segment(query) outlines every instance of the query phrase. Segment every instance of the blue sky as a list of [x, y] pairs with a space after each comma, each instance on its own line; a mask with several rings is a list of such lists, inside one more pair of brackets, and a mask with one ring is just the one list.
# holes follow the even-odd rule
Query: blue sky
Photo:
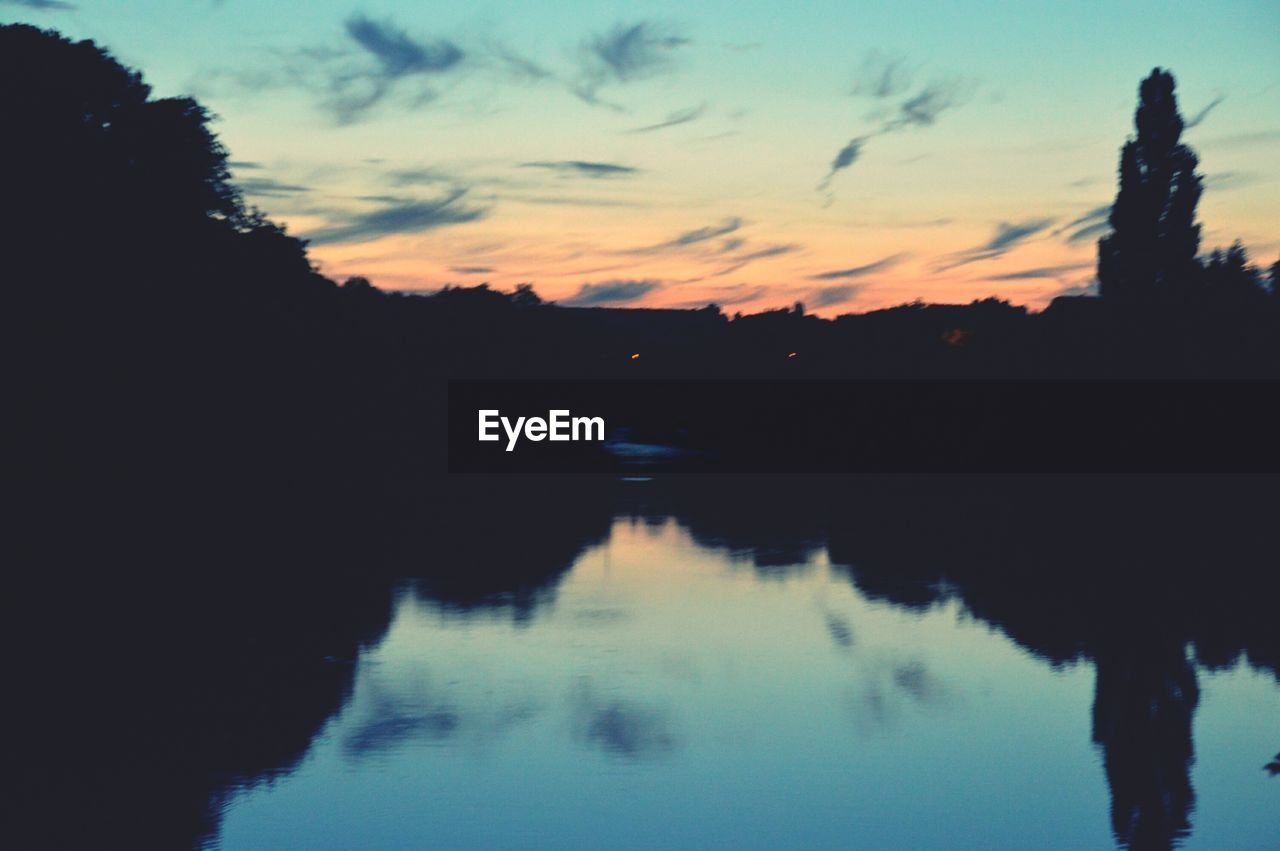
[[500, 4], [114, 0], [110, 3], [0, 0], [0, 21], [22, 20], [97, 41], [144, 74], [160, 95], [194, 94], [213, 110], [249, 199], [313, 244], [313, 257], [334, 277], [362, 273], [386, 288], [426, 290], [452, 283], [534, 284], [545, 297], [578, 304], [695, 305], [713, 301], [747, 311], [801, 301], [828, 315], [912, 300], [963, 301], [993, 294], [1038, 307], [1056, 294], [1089, 286], [1100, 221], [1112, 196], [1118, 149], [1130, 131], [1138, 81], [1158, 64], [1178, 76], [1180, 104], [1208, 183], [1200, 211], [1207, 249], [1239, 238], [1266, 264], [1280, 252], [1276, 161], [1280, 161], [1280, 6], [1273, 2], [1165, 3], [807, 3], [797, 8], [761, 2], [647, 3], [557, 2]]

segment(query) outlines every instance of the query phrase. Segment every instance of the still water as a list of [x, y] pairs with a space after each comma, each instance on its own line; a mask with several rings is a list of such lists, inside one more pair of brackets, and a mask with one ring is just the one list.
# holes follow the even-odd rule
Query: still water
[[1106, 849], [1117, 845], [1113, 803], [1133, 842], [1210, 849], [1280, 848], [1280, 781], [1261, 769], [1280, 744], [1280, 692], [1274, 674], [1238, 660], [1208, 670], [1179, 651], [1154, 698], [1140, 697], [1136, 723], [1128, 698], [1101, 684], [1092, 657], [1055, 661], [1010, 639], [1000, 624], [973, 614], [963, 595], [934, 587], [931, 599], [903, 601], [861, 590], [857, 570], [835, 563], [824, 545], [772, 557], [698, 539], [674, 517], [621, 518], [573, 560], [565, 576], [531, 606], [450, 604], [406, 581], [398, 587], [387, 632], [358, 652], [349, 698], [324, 726], [294, 770], [230, 790], [213, 844], [223, 848], [600, 848], [709, 847]]

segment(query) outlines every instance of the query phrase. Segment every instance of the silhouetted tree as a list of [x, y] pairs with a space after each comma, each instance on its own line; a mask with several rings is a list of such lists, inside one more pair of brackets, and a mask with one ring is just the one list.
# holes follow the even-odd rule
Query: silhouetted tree
[[1212, 252], [1204, 268], [1205, 294], [1216, 300], [1227, 300], [1238, 301], [1263, 296], [1263, 291], [1258, 270], [1249, 264], [1246, 248], [1237, 240], [1228, 250], [1216, 249]]
[[1101, 296], [1117, 301], [1145, 301], [1155, 297], [1169, 295], [1194, 280], [1201, 227], [1195, 222], [1195, 209], [1202, 191], [1201, 178], [1194, 172], [1199, 162], [1191, 149], [1179, 141], [1184, 125], [1177, 108], [1174, 77], [1157, 67], [1141, 84], [1139, 105], [1134, 119], [1138, 135], [1123, 146], [1119, 170], [1119, 190], [1110, 215], [1111, 233], [1099, 240], [1099, 279]]
[[517, 285], [510, 298], [512, 305], [518, 309], [525, 309], [537, 307], [543, 304], [543, 300], [539, 297], [530, 283], [522, 283]]

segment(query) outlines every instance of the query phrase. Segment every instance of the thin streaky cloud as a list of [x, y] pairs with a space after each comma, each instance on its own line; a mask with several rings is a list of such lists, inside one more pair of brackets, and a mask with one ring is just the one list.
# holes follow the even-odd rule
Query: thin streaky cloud
[[865, 286], [858, 284], [844, 284], [817, 288], [809, 292], [806, 301], [808, 307], [820, 309], [848, 302], [857, 296]]
[[1195, 127], [1202, 123], [1211, 113], [1211, 112], [1225, 100], [1225, 95], [1218, 95], [1192, 117], [1184, 121], [1184, 129], [1190, 129]]
[[633, 167], [615, 163], [599, 162], [576, 160], [564, 160], [560, 161], [536, 161], [520, 163], [521, 168], [534, 168], [548, 170], [568, 175], [577, 175], [592, 178], [604, 178], [630, 176], [640, 173], [640, 169]]
[[697, 106], [669, 113], [663, 121], [635, 128], [629, 131], [633, 133], [646, 133], [681, 125], [697, 120], [705, 114], [707, 108], [705, 103]]
[[984, 280], [999, 281], [1031, 280], [1044, 279], [1056, 279], [1068, 274], [1092, 267], [1093, 263], [1079, 263], [1033, 268], [987, 276]]
[[463, 200], [467, 190], [460, 189], [442, 198], [431, 201], [407, 201], [397, 204], [390, 204], [371, 212], [350, 216], [347, 220], [307, 234], [308, 241], [317, 245], [366, 242], [390, 235], [421, 232], [444, 226], [469, 222], [488, 216], [488, 209], [467, 205]]
[[1014, 223], [1002, 222], [997, 225], [996, 231], [988, 241], [974, 248], [952, 254], [934, 267], [934, 272], [945, 272], [973, 263], [992, 259], [1002, 256], [1037, 235], [1049, 229], [1055, 220], [1051, 218], [1040, 218]]
[[901, 262], [907, 255], [903, 253], [898, 253], [873, 262], [849, 268], [818, 273], [810, 276], [810, 280], [837, 280], [861, 277], [879, 272], [892, 267]]
[[576, 294], [559, 302], [562, 306], [585, 307], [633, 302], [660, 288], [663, 284], [658, 280], [647, 279], [645, 280], [615, 280], [597, 283], [584, 283]]
[[17, 6], [35, 10], [48, 11], [76, 11], [79, 7], [75, 4], [58, 0], [0, 0], [0, 5], [6, 5]]
[[647, 247], [633, 250], [629, 253], [648, 254], [681, 249], [731, 234], [740, 229], [744, 223], [742, 219], [737, 217], [731, 217], [717, 224], [707, 226], [684, 232], [669, 240]]

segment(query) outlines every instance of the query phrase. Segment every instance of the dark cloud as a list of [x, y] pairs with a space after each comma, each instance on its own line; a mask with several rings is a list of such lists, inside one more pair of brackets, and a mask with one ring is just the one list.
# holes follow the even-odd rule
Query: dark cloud
[[304, 186], [284, 183], [270, 178], [262, 177], [252, 177], [237, 180], [236, 184], [244, 194], [254, 196], [279, 197], [308, 192], [309, 188]]
[[642, 133], [651, 132], [695, 121], [706, 112], [706, 103], [694, 107], [669, 113], [663, 121], [648, 125], [634, 128], [629, 132], [636, 133]]
[[470, 275], [477, 275], [490, 274], [494, 272], [494, 268], [485, 266], [454, 266], [449, 269], [457, 274]]
[[459, 189], [440, 199], [429, 201], [404, 201], [367, 213], [355, 215], [344, 223], [333, 225], [307, 235], [310, 242], [317, 245], [337, 243], [367, 241], [393, 234], [418, 232], [448, 225], [468, 222], [483, 218], [489, 211], [462, 203], [467, 190]]
[[823, 308], [850, 301], [863, 289], [863, 285], [853, 284], [820, 287], [810, 292], [805, 300], [807, 305], [812, 308]]
[[864, 145], [870, 137], [864, 136], [853, 138], [838, 152], [831, 165], [830, 170], [820, 183], [818, 189], [822, 191], [828, 188], [833, 178], [838, 172], [851, 166], [861, 154]]
[[671, 67], [674, 51], [689, 44], [689, 40], [655, 23], [643, 21], [629, 25], [618, 25], [607, 33], [591, 37], [583, 46], [584, 61], [579, 81], [573, 88], [574, 93], [584, 101], [597, 105], [607, 105], [598, 96], [598, 91], [602, 86], [613, 83], [625, 83], [650, 77]]
[[447, 70], [463, 60], [463, 51], [450, 41], [444, 41], [428, 44], [415, 41], [404, 31], [389, 21], [378, 22], [358, 13], [347, 20], [344, 25], [348, 36], [378, 61], [386, 77], [397, 78], [408, 74], [435, 73]]
[[1192, 117], [1184, 122], [1184, 129], [1194, 128], [1203, 122], [1213, 110], [1225, 100], [1225, 95], [1219, 95]]
[[[377, 21], [358, 13], [345, 20], [344, 32], [352, 47], [343, 49], [322, 47], [308, 48], [298, 52], [286, 74], [286, 81], [318, 90], [322, 104], [340, 124], [351, 124], [363, 119], [403, 81], [414, 79], [420, 81], [405, 103], [412, 108], [434, 101], [434, 91], [421, 83], [457, 68], [465, 58], [463, 50], [450, 40], [419, 41], [391, 21]], [[262, 84], [273, 84], [277, 80], [268, 74]]]
[[906, 254], [895, 254], [870, 263], [845, 269], [829, 271], [810, 276], [812, 280], [837, 280], [861, 277], [875, 273], [891, 267], [895, 265], [905, 258]]
[[878, 51], [872, 51], [867, 56], [851, 91], [855, 95], [860, 95], [883, 99], [904, 93], [911, 85], [911, 72], [904, 57], [887, 57]]
[[949, 258], [935, 267], [935, 271], [942, 272], [972, 263], [996, 258], [1012, 250], [1034, 236], [1050, 228], [1055, 221], [1050, 218], [1028, 220], [1018, 223], [1001, 222], [997, 226], [995, 234], [985, 243], [974, 248], [954, 254]]
[[234, 171], [253, 170], [260, 170], [264, 168], [262, 164], [250, 161], [229, 161], [227, 164], [229, 169]]
[[661, 282], [654, 280], [613, 280], [599, 283], [584, 283], [579, 291], [573, 296], [560, 302], [563, 306], [572, 306], [583, 307], [632, 302], [662, 287]]
[[52, 11], [72, 11], [78, 9], [78, 6], [72, 3], [61, 0], [0, 0], [0, 5], [9, 5], [18, 6], [30, 9]]
[[564, 161], [538, 161], [521, 163], [520, 167], [552, 170], [563, 174], [578, 175], [593, 178], [604, 178], [634, 175], [640, 173], [639, 169], [633, 167], [612, 163], [572, 160]]

